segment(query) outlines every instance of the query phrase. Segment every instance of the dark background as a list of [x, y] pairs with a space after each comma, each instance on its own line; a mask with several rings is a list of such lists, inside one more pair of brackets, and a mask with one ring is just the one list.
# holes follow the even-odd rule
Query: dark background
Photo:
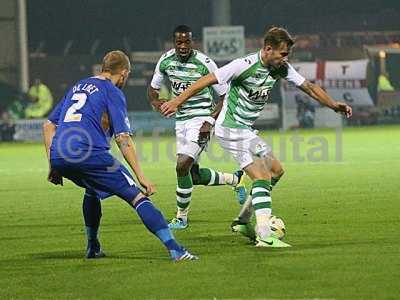
[[[211, 10], [211, 0], [175, 0], [171, 1], [155, 0], [138, 1], [106, 0], [73, 0], [67, 1], [27, 0], [28, 13], [29, 48], [32, 52], [43, 40], [46, 52], [50, 54], [61, 52], [67, 40], [75, 40], [71, 48], [71, 53], [87, 53], [94, 40], [100, 39], [100, 48], [123, 48], [122, 39], [126, 38], [132, 51], [150, 50], [162, 50], [164, 41], [171, 36], [171, 32], [176, 25], [183, 23], [190, 25], [194, 31], [195, 36], [201, 37], [201, 27], [212, 25]], [[231, 25], [245, 25], [246, 36], [261, 36], [266, 26], [275, 25], [283, 25], [294, 34], [327, 33], [341, 31], [359, 31], [400, 30], [400, 1], [389, 0], [385, 1], [367, 0], [340, 1], [282, 0], [278, 1], [262, 0], [231, 0]]]

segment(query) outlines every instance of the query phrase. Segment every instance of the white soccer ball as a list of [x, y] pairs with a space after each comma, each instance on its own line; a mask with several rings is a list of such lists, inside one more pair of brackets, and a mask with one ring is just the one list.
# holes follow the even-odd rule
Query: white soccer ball
[[285, 225], [282, 219], [276, 216], [271, 216], [271, 217], [269, 220], [269, 224], [272, 231], [272, 234], [277, 238], [281, 240], [282, 240], [285, 235], [286, 232]]

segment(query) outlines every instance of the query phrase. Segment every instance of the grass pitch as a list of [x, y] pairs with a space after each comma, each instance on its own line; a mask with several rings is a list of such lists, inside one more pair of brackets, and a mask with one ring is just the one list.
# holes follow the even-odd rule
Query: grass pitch
[[[173, 263], [169, 261], [167, 253], [157, 240], [147, 232], [134, 212], [121, 200], [114, 198], [103, 202], [101, 241], [108, 258], [88, 261], [83, 259], [85, 244], [81, 206], [83, 191], [69, 182], [63, 187], [53, 186], [46, 182], [47, 168], [43, 146], [36, 144], [0, 144], [0, 299], [266, 299], [398, 299], [400, 295], [398, 281], [400, 277], [400, 217], [399, 183], [400, 179], [400, 127], [349, 128], [338, 134], [331, 130], [300, 131], [297, 136], [305, 141], [294, 146], [292, 133], [266, 132], [263, 136], [272, 138], [275, 152], [284, 160], [286, 174], [273, 192], [273, 213], [283, 218], [287, 228], [286, 241], [294, 246], [289, 249], [256, 249], [243, 238], [230, 233], [229, 224], [240, 209], [228, 187], [196, 187], [193, 196], [189, 229], [175, 233], [178, 240], [200, 257], [199, 261], [191, 263]], [[174, 193], [175, 187], [174, 162], [169, 159], [174, 137], [165, 137], [156, 148], [154, 141], [145, 138], [139, 147], [143, 155], [145, 173], [157, 184], [158, 192], [152, 199], [168, 219], [174, 215], [175, 205]], [[222, 156], [216, 142], [200, 163], [218, 170], [233, 171], [236, 163]]]

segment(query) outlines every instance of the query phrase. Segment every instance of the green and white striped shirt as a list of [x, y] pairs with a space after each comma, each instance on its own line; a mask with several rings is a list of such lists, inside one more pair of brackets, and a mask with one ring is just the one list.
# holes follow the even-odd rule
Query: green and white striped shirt
[[[185, 90], [193, 83], [202, 77], [217, 70], [217, 67], [214, 61], [199, 51], [193, 50], [187, 62], [181, 62], [175, 52], [174, 48], [162, 55], [158, 62], [150, 85], [155, 89], [160, 89], [162, 83], [165, 78], [168, 78], [171, 84], [171, 88], [174, 98]], [[210, 116], [213, 109], [213, 100], [211, 88], [206, 88], [201, 91], [186, 101], [183, 105], [179, 107], [176, 113], [176, 120], [181, 121], [190, 119], [194, 117], [203, 116]], [[227, 89], [227, 84], [217, 85], [212, 86], [216, 93], [220, 96], [225, 94]]]
[[289, 64], [277, 71], [273, 72], [262, 64], [259, 52], [235, 60], [226, 65], [214, 72], [219, 84], [229, 84], [228, 92], [226, 94], [222, 110], [218, 118], [217, 123], [225, 127], [236, 128], [250, 128], [259, 116], [265, 105], [268, 100], [270, 92], [276, 82], [279, 78], [283, 78], [299, 87], [306, 79], [302, 76]]

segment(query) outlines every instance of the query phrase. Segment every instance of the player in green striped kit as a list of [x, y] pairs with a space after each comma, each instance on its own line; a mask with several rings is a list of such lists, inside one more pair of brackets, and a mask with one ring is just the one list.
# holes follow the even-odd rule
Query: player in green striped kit
[[[238, 202], [244, 202], [246, 195], [243, 179], [243, 171], [238, 171], [233, 174], [220, 172], [207, 168], [200, 168], [198, 162], [199, 157], [209, 141], [212, 127], [222, 106], [222, 100], [214, 107], [212, 91], [207, 87], [197, 92], [183, 105], [176, 112], [177, 160], [176, 170], [177, 174], [177, 188], [176, 193], [177, 209], [176, 217], [172, 219], [168, 226], [172, 229], [185, 229], [188, 225], [188, 216], [189, 206], [194, 185], [205, 185], [209, 186], [222, 185], [228, 185], [233, 186], [238, 194]], [[203, 76], [214, 72], [217, 68], [216, 64], [204, 54], [192, 48], [192, 33], [189, 27], [182, 25], [176, 28], [173, 33], [175, 48], [162, 55], [157, 64], [148, 92], [149, 99], [153, 107], [157, 110], [163, 102], [159, 98], [159, 92], [162, 83], [167, 77], [170, 82], [172, 93], [176, 97]], [[211, 87], [222, 98], [226, 92], [227, 85], [216, 84]]]
[[[229, 84], [222, 110], [216, 122], [215, 133], [221, 146], [232, 155], [240, 166], [252, 180], [252, 187], [249, 199], [254, 210], [256, 221], [256, 247], [289, 247], [290, 245], [280, 240], [273, 235], [268, 223], [271, 215], [271, 191], [284, 173], [281, 163], [273, 155], [270, 146], [253, 131], [252, 126], [262, 111], [272, 88], [278, 79], [282, 78], [287, 80], [319, 102], [335, 111], [350, 117], [352, 113], [351, 107], [344, 103], [334, 101], [321, 87], [306, 80], [288, 63], [287, 59], [294, 42], [288, 32], [283, 28], [273, 27], [265, 34], [263, 48], [258, 52], [235, 60], [214, 72], [203, 77], [176, 98], [161, 106], [161, 112], [168, 117], [178, 108], [182, 107], [190, 97], [206, 87], [217, 83], [222, 84]], [[245, 208], [239, 217], [243, 217], [247, 213], [248, 222], [250, 217]]]

